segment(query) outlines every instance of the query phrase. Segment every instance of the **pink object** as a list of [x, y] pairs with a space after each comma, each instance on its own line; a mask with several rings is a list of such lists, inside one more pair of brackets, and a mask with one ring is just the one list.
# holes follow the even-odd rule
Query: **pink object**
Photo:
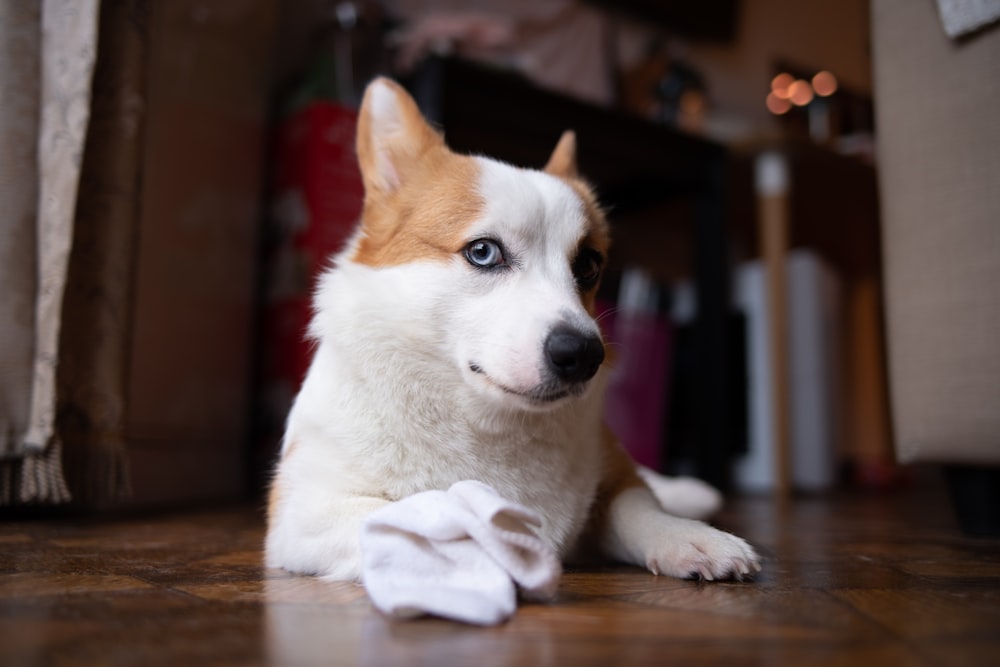
[[609, 312], [602, 316], [601, 322], [612, 348], [611, 362], [612, 366], [611, 376], [605, 400], [605, 417], [608, 425], [635, 461], [654, 470], [660, 470], [666, 422], [666, 404], [670, 363], [670, 348], [673, 336], [671, 324], [665, 315], [646, 312], [620, 312]]

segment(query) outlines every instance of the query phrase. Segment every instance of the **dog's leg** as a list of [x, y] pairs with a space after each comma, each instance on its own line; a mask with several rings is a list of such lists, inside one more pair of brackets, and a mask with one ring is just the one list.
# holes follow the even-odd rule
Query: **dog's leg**
[[684, 578], [721, 579], [733, 577], [739, 579], [760, 570], [759, 560], [752, 547], [742, 539], [711, 527], [702, 522], [673, 516], [665, 512], [650, 489], [639, 476], [630, 458], [609, 434], [605, 438], [605, 464], [604, 476], [595, 502], [593, 530], [603, 552], [612, 558], [649, 568], [654, 573]]
[[266, 544], [266, 566], [286, 569], [296, 573], [317, 575], [336, 580], [358, 580], [361, 575], [361, 551], [360, 544], [361, 526], [366, 517], [389, 502], [382, 498], [351, 496], [332, 497], [323, 493], [313, 493], [311, 498], [301, 497], [292, 502], [286, 503], [279, 486], [274, 486], [269, 509], [269, 527]]

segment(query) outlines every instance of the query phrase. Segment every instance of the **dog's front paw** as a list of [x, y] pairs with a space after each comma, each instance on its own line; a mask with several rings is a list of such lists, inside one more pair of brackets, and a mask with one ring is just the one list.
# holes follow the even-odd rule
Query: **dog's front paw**
[[655, 574], [661, 574], [682, 578], [706, 580], [731, 579], [741, 580], [754, 575], [761, 570], [760, 560], [753, 548], [743, 539], [696, 521], [684, 521], [683, 525], [678, 526], [660, 539], [652, 552], [647, 555], [646, 565]]

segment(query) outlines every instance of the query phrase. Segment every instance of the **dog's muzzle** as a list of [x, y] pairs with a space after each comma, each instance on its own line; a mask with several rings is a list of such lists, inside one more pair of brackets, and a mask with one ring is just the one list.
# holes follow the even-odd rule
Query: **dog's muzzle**
[[605, 358], [604, 346], [600, 338], [595, 334], [581, 332], [569, 326], [556, 326], [548, 335], [544, 344], [545, 358], [548, 369], [559, 380], [566, 383], [583, 383], [594, 376]]

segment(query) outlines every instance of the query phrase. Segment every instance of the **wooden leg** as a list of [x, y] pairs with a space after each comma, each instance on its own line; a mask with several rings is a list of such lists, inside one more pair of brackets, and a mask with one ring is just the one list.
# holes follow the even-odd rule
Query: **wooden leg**
[[768, 314], [769, 350], [771, 376], [771, 415], [774, 436], [775, 496], [783, 504], [791, 498], [791, 463], [789, 417], [789, 398], [786, 258], [788, 246], [789, 202], [787, 166], [783, 157], [775, 153], [768, 153], [758, 157], [757, 176], [758, 224], [766, 272]]
[[847, 292], [848, 343], [846, 347], [847, 356], [848, 390], [846, 398], [847, 416], [847, 440], [850, 444], [850, 454], [856, 467], [856, 481], [865, 486], [881, 487], [895, 482], [886, 366], [884, 353], [880, 290], [877, 280], [872, 277], [859, 277], [850, 282]]

